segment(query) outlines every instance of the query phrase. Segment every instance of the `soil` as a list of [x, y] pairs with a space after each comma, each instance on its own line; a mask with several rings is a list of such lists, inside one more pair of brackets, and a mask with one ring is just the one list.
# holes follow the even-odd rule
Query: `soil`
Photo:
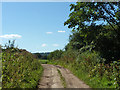
[[39, 83], [38, 88], [64, 88], [64, 85], [62, 83], [61, 78], [58, 72], [59, 69], [60, 73], [61, 71], [62, 77], [64, 77], [66, 85], [66, 88], [91, 88], [82, 81], [72, 74], [69, 70], [58, 65], [43, 64], [42, 65], [44, 69], [43, 75]]

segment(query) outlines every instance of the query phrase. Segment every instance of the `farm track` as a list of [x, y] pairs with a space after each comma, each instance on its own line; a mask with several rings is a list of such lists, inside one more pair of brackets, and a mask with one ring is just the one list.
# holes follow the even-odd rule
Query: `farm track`
[[61, 71], [62, 77], [64, 77], [66, 86], [66, 88], [91, 88], [89, 86], [84, 83], [84, 82], [80, 80], [69, 71], [69, 70], [58, 65], [43, 64], [42, 65], [44, 69], [43, 75], [40, 82], [39, 83], [38, 88], [64, 88], [64, 86], [62, 82], [61, 78], [58, 72], [59, 69], [60, 73]]

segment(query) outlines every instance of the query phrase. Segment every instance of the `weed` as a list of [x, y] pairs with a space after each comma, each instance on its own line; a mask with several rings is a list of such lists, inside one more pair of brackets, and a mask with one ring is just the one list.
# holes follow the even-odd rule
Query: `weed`
[[62, 75], [59, 69], [57, 69], [58, 72], [60, 76], [61, 82], [62, 80], [62, 85], [63, 85], [65, 89], [66, 87], [66, 83], [65, 79]]

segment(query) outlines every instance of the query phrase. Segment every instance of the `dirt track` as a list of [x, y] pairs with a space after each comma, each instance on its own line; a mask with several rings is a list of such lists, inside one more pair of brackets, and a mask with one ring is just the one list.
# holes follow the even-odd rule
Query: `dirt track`
[[84, 83], [84, 82], [80, 80], [69, 71], [69, 70], [57, 65], [58, 66], [47, 64], [42, 64], [42, 65], [44, 69], [43, 75], [40, 82], [39, 83], [38, 88], [64, 88], [64, 86], [61, 80], [61, 78], [58, 72], [58, 69], [60, 71], [65, 80], [66, 86], [66, 88], [91, 88], [89, 86]]

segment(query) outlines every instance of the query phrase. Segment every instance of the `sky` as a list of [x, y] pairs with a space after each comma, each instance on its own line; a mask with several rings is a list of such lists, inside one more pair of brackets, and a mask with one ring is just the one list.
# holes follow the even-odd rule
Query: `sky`
[[70, 17], [68, 17], [70, 13], [70, 7], [69, 5], [75, 2], [3, 2], [2, 5], [2, 35], [0, 35], [0, 39], [2, 39], [2, 45], [6, 45], [4, 44], [8, 42], [8, 40], [15, 40], [15, 46], [19, 46], [17, 47], [21, 49], [25, 49], [28, 51], [33, 53], [38, 52], [49, 52], [53, 51], [57, 49], [63, 49], [67, 44], [69, 40], [69, 36], [71, 33], [71, 29], [67, 29], [69, 28], [66, 26], [64, 26], [64, 22]]

